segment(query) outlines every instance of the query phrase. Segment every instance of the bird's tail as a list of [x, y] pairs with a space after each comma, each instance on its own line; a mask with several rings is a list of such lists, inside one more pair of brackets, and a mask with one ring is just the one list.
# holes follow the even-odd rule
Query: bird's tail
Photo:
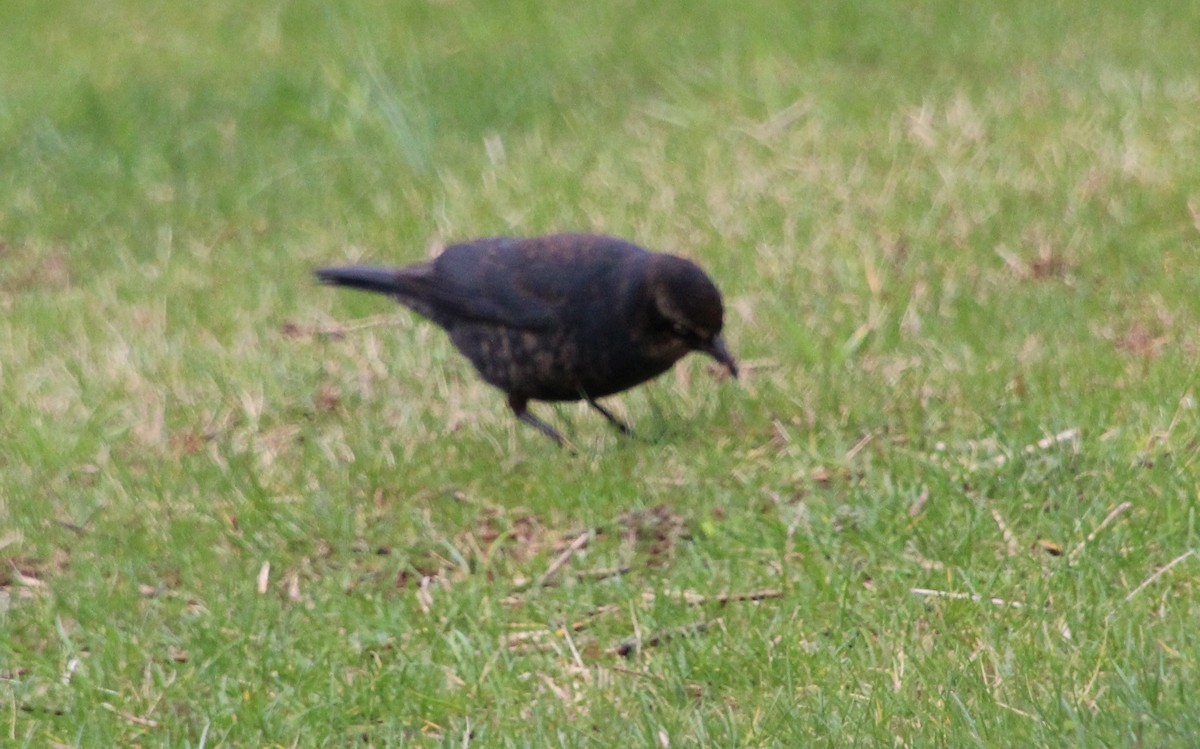
[[315, 274], [321, 282], [332, 285], [342, 286], [394, 296], [405, 291], [404, 274], [395, 268], [364, 266], [344, 266], [346, 267], [324, 268], [316, 270]]

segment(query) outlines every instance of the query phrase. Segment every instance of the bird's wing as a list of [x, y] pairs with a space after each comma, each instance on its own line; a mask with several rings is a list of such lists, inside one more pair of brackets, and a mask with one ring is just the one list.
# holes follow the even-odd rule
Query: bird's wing
[[427, 292], [441, 311], [457, 320], [491, 323], [519, 329], [538, 330], [561, 325], [572, 317], [572, 302], [595, 283], [612, 261], [601, 254], [576, 252], [574, 248], [565, 246], [559, 251], [540, 240], [489, 238], [448, 247], [434, 262]]

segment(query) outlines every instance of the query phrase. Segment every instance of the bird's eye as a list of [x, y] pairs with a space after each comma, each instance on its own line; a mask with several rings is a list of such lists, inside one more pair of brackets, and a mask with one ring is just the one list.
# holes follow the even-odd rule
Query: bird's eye
[[678, 323], [671, 323], [671, 329], [674, 334], [681, 338], [690, 338], [692, 335], [690, 331], [684, 326]]

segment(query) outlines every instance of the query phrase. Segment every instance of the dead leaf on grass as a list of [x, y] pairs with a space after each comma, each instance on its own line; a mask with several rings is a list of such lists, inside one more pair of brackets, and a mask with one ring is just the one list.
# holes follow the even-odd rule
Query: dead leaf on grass
[[502, 552], [511, 559], [518, 562], [524, 561], [540, 553], [548, 544], [546, 530], [539, 518], [531, 514], [526, 513], [510, 518], [495, 510], [484, 510], [475, 526], [468, 534], [472, 543], [466, 545]]
[[637, 510], [622, 514], [618, 519], [623, 540], [648, 557], [648, 565], [654, 566], [663, 564], [672, 557], [679, 542], [688, 536], [684, 518], [664, 505], [658, 505], [646, 510]]
[[1064, 550], [1062, 546], [1055, 542], [1043, 539], [1039, 539], [1030, 547], [1034, 551], [1039, 551], [1055, 557], [1064, 555]]

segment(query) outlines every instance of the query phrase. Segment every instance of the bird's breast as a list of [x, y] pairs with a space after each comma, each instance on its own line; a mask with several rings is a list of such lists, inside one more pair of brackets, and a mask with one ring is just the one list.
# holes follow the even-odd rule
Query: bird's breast
[[535, 331], [515, 329], [489, 324], [458, 324], [449, 331], [452, 342], [471, 362], [484, 380], [507, 393], [538, 400], [553, 401], [579, 400], [585, 397], [598, 398], [625, 390], [655, 377], [668, 369], [684, 352], [651, 350], [626, 336], [589, 333], [579, 329], [559, 328]]
[[573, 400], [580, 398], [580, 382], [576, 371], [584, 357], [576, 340], [561, 330], [531, 331], [481, 323], [456, 325], [450, 332], [451, 341], [471, 362], [484, 380], [508, 393], [541, 400]]

